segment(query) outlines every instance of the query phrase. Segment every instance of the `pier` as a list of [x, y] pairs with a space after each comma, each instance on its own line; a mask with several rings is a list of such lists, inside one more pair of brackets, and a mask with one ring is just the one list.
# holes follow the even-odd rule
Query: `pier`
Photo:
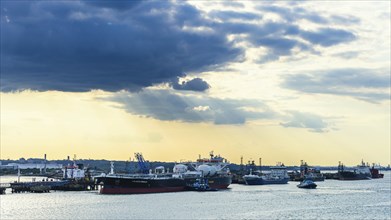
[[11, 193], [23, 193], [27, 192], [36, 193], [47, 193], [52, 190], [59, 191], [83, 191], [98, 190], [98, 185], [93, 182], [89, 181], [81, 181], [59, 180], [54, 181], [41, 181], [25, 182], [3, 183], [0, 184], [0, 194], [5, 194], [7, 188], [11, 189]]

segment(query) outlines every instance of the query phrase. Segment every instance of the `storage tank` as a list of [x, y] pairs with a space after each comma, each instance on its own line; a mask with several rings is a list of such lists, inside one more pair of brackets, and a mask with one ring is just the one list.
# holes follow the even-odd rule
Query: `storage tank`
[[188, 169], [186, 165], [182, 164], [178, 164], [174, 166], [173, 171], [175, 173], [185, 173]]
[[214, 166], [205, 165], [201, 165], [197, 167], [197, 171], [198, 171], [202, 172], [204, 176], [212, 176], [216, 174], [217, 170]]

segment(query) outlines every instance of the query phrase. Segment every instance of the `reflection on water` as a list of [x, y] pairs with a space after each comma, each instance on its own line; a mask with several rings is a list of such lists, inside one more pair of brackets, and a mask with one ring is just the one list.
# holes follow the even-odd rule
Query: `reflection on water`
[[[347, 181], [327, 180], [323, 182], [317, 182], [318, 188], [314, 190], [300, 189], [296, 187], [297, 182], [290, 182], [286, 185], [269, 185], [261, 186], [231, 185], [229, 190], [214, 192], [186, 192], [153, 194], [133, 195], [101, 195], [96, 192], [54, 192], [43, 194], [24, 193], [20, 194], [11, 194], [8, 190], [6, 195], [0, 195], [1, 208], [0, 219], [7, 219], [223, 219], [328, 219], [390, 219], [391, 213], [391, 185], [390, 172], [385, 172], [385, 178], [359, 181]], [[16, 177], [1, 177], [1, 182], [12, 181]], [[30, 181], [32, 177], [23, 177], [23, 180]]]

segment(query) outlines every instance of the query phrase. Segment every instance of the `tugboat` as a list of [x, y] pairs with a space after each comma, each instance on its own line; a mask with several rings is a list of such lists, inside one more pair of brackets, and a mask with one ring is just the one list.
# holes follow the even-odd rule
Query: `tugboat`
[[375, 168], [375, 164], [373, 164], [371, 170], [370, 168], [371, 176], [373, 179], [381, 178], [384, 178], [384, 174], [380, 173], [379, 169]]
[[157, 167], [154, 173], [146, 168], [145, 161], [141, 153], [135, 153], [135, 155], [138, 160], [139, 166], [142, 172], [141, 174], [114, 174], [114, 165], [112, 161], [111, 165], [111, 169], [110, 173], [106, 175], [102, 175], [95, 178], [98, 184], [103, 182], [103, 185], [100, 191], [101, 194], [136, 194], [149, 193], [172, 192], [185, 191], [185, 183], [184, 179], [179, 176], [174, 175], [165, 171], [164, 167]]
[[286, 167], [281, 163], [279, 163], [275, 166], [271, 167], [271, 172], [268, 174], [263, 175], [261, 174], [252, 174], [252, 173], [251, 169], [249, 175], [242, 176], [245, 181], [247, 185], [256, 185], [277, 184], [287, 184], [289, 180], [289, 177], [287, 173]]
[[229, 164], [227, 160], [223, 158], [219, 155], [215, 156], [212, 151], [210, 154], [210, 158], [202, 158], [204, 159], [199, 158], [196, 162], [191, 162], [184, 164], [178, 164], [174, 166], [174, 173], [185, 180], [186, 185], [191, 185], [196, 182], [201, 178], [205, 178], [208, 184], [211, 188], [220, 189], [227, 189], [232, 182], [232, 176], [228, 167]]
[[298, 188], [313, 189], [314, 189], [318, 186], [310, 179], [306, 179], [304, 180], [299, 184], [297, 186]]
[[338, 180], [367, 180], [371, 179], [372, 176], [370, 171], [369, 166], [367, 166], [362, 160], [361, 165], [358, 165], [353, 171], [349, 171], [345, 170], [345, 167], [340, 161], [338, 167], [338, 172], [336, 178]]
[[203, 178], [199, 178], [193, 183], [188, 183], [186, 186], [186, 190], [193, 191], [218, 191], [218, 189], [212, 188], [209, 186], [208, 181], [207, 179]]
[[306, 162], [302, 160], [301, 159], [300, 172], [297, 171], [292, 173], [291, 178], [292, 181], [302, 181], [305, 179], [310, 179], [313, 181], [324, 181], [325, 179], [324, 175], [322, 174], [318, 168], [316, 168], [308, 166], [307, 162]]

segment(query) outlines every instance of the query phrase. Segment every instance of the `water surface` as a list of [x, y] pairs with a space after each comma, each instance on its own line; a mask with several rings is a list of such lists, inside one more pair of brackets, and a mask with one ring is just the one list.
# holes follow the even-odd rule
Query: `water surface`
[[[323, 182], [317, 182], [318, 188], [314, 190], [296, 188], [297, 182], [291, 182], [285, 185], [275, 185], [251, 186], [232, 184], [228, 190], [213, 192], [185, 192], [152, 194], [132, 195], [102, 195], [95, 191], [83, 192], [55, 192], [40, 194], [27, 193], [13, 194], [9, 191], [4, 195], [0, 195], [0, 202], [1, 206], [0, 219], [391, 219], [391, 185], [390, 172], [385, 172], [385, 179], [379, 179], [356, 181], [347, 181], [327, 180]], [[11, 177], [2, 177], [1, 182], [11, 181]]]

